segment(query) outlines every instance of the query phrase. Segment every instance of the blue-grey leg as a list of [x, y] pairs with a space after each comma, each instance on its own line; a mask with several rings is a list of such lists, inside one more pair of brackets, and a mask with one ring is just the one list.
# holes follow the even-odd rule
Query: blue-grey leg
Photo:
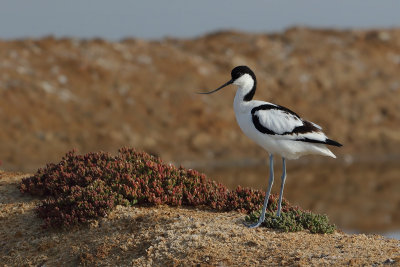
[[252, 228], [258, 227], [263, 222], [264, 222], [266, 210], [268, 205], [268, 202], [272, 187], [274, 179], [273, 160], [273, 156], [274, 155], [270, 154], [269, 159], [270, 168], [270, 172], [268, 188], [266, 193], [262, 210], [261, 214], [259, 218], [258, 222], [255, 223], [250, 225], [246, 225], [247, 227]]
[[284, 157], [282, 157], [282, 159], [283, 167], [282, 165], [283, 171], [281, 179], [281, 186], [279, 200], [278, 204], [277, 217], [280, 217], [281, 211], [281, 205], [283, 193], [285, 181], [286, 179], [286, 161]]

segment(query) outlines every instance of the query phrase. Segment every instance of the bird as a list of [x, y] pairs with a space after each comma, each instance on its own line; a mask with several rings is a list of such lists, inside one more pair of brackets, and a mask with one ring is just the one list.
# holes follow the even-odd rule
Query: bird
[[260, 226], [264, 221], [269, 198], [274, 180], [274, 155], [278, 155], [282, 157], [282, 161], [283, 169], [281, 179], [281, 184], [276, 217], [280, 217], [283, 192], [286, 179], [286, 159], [291, 160], [297, 159], [302, 156], [312, 154], [321, 155], [336, 158], [327, 146], [334, 146], [339, 147], [343, 146], [339, 142], [329, 139], [323, 132], [320, 126], [304, 119], [288, 108], [272, 103], [257, 100], [253, 100], [257, 87], [257, 80], [253, 71], [247, 66], [237, 66], [231, 70], [231, 79], [227, 82], [213, 91], [207, 92], [198, 92], [198, 94], [212, 94], [231, 84], [236, 85], [237, 89], [233, 104], [236, 120], [243, 133], [268, 152], [269, 156], [269, 175], [268, 186], [260, 216], [257, 222], [245, 225], [251, 229]]

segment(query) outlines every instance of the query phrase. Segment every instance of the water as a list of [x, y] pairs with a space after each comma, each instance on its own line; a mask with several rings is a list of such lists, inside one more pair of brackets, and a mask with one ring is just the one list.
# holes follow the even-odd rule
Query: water
[[398, 231], [383, 233], [382, 235], [389, 238], [400, 240], [400, 230]]

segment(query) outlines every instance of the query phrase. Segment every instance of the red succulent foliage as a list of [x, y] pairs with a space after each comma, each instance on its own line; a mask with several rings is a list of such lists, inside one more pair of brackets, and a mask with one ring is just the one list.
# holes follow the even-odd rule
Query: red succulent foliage
[[[236, 210], [241, 212], [250, 213], [261, 208], [265, 194], [258, 190], [239, 187], [231, 191], [220, 183], [207, 179], [205, 175], [194, 170], [181, 167], [178, 168], [144, 152], [139, 152], [132, 148], [121, 148], [117, 156], [102, 152], [76, 155], [74, 151], [68, 152], [58, 164], [48, 164], [44, 169], [39, 169], [34, 176], [24, 179], [19, 186], [21, 192], [43, 197], [46, 197], [37, 208], [38, 215], [45, 220], [45, 226], [66, 227], [79, 223], [105, 216], [117, 205], [154, 204], [152, 205], [164, 204], [176, 206], [182, 205], [189, 206], [207, 206], [215, 210], [224, 211]], [[276, 206], [276, 197], [271, 195], [268, 209], [273, 210]], [[283, 211], [298, 209], [290, 206], [284, 199], [282, 207]]]

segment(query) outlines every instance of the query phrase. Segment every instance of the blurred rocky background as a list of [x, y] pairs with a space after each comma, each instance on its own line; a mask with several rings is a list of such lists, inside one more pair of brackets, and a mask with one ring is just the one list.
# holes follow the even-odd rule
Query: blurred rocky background
[[[298, 161], [289, 161], [285, 197], [291, 202], [314, 211], [327, 214], [344, 229], [374, 232], [400, 230], [400, 29], [370, 30], [321, 30], [297, 27], [275, 34], [253, 34], [231, 31], [218, 32], [191, 39], [166, 38], [156, 41], [129, 39], [114, 42], [99, 39], [47, 38], [0, 41], [0, 158], [3, 170], [32, 172], [50, 162], [58, 162], [65, 153], [74, 148], [80, 153], [102, 150], [114, 153], [122, 146], [132, 146], [162, 157], [166, 161], [198, 169], [233, 188], [239, 184], [264, 189], [268, 180], [267, 153], [242, 134], [236, 123], [232, 106], [235, 88], [231, 86], [213, 95], [199, 95], [195, 92], [215, 89], [230, 79], [230, 70], [237, 65], [249, 65], [258, 77], [258, 88], [255, 98], [286, 106], [305, 118], [322, 126], [329, 137], [344, 144], [342, 148], [332, 148], [338, 159], [305, 157]], [[278, 193], [280, 170], [278, 166], [273, 191]]]

